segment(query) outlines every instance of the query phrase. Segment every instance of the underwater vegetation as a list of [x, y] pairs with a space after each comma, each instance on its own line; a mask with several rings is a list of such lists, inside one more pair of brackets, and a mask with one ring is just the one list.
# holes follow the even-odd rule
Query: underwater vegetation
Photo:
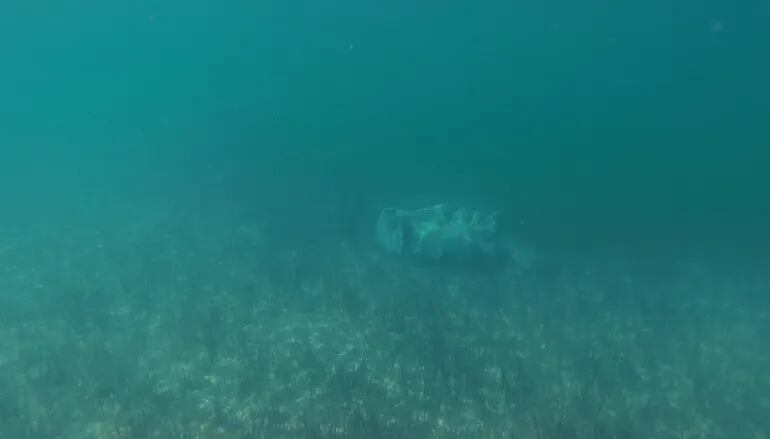
[[149, 438], [526, 438], [530, 439], [687, 438], [770, 438], [770, 349], [766, 342], [770, 323], [767, 312], [736, 299], [736, 291], [766, 291], [768, 279], [732, 279], [694, 264], [665, 279], [643, 278], [621, 264], [608, 265], [588, 259], [479, 276], [410, 266], [351, 245], [282, 249], [266, 241], [253, 225], [170, 212], [144, 214], [119, 216], [122, 221], [91, 227], [46, 226], [4, 231], [0, 255], [0, 438], [144, 439]]

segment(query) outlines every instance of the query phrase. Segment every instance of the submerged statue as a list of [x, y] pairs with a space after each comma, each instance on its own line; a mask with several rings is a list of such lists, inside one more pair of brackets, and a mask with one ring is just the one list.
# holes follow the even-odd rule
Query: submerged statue
[[451, 209], [446, 205], [440, 204], [431, 207], [415, 210], [388, 208], [382, 209], [377, 222], [377, 242], [387, 253], [441, 262], [476, 262], [493, 259], [499, 256], [498, 239], [498, 214], [467, 210], [463, 208]]

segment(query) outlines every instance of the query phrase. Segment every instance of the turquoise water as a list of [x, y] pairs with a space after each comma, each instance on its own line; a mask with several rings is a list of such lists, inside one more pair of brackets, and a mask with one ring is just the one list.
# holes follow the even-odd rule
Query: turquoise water
[[764, 169], [768, 159], [769, 46], [767, 2], [751, 2], [739, 7], [725, 3], [617, 5], [594, 2], [573, 6], [556, 3], [535, 5], [495, 2], [484, 5], [392, 3], [386, 6], [356, 2], [264, 4], [163, 1], [116, 6], [87, 1], [70, 6], [11, 2], [3, 6], [3, 142], [8, 148], [6, 180], [21, 172], [29, 186], [47, 186], [51, 178], [82, 193], [84, 186], [118, 194], [164, 185], [170, 194], [198, 191], [195, 181], [208, 180], [230, 194], [234, 183], [245, 196], [257, 186], [270, 184], [276, 203], [314, 191], [320, 198], [357, 196], [396, 203], [408, 197], [482, 199], [513, 214], [544, 221], [561, 214], [593, 223], [637, 222], [641, 228], [651, 220], [664, 229], [687, 220], [716, 226], [766, 213], [768, 188]]
[[[646, 2], [637, 4], [542, 2], [278, 2], [212, 1], [5, 1], [0, 7], [0, 335], [0, 437], [191, 437], [557, 437], [768, 437], [770, 427], [760, 414], [768, 408], [770, 352], [766, 349], [770, 251], [770, 2]], [[536, 256], [530, 268], [514, 267], [484, 279], [382, 262], [372, 241], [374, 220], [383, 206], [422, 207], [441, 201], [502, 212], [504, 234]], [[275, 388], [321, 386], [346, 364], [386, 397], [361, 403], [355, 379], [342, 380], [354, 390], [319, 391], [327, 406], [358, 407], [366, 414], [320, 413], [312, 404], [289, 404], [308, 430], [303, 433], [219, 414], [210, 421], [201, 399], [266, 420], [303, 393], [249, 404]], [[560, 364], [585, 385], [584, 353], [613, 359], [592, 369], [607, 375], [606, 402], [585, 412], [567, 399], [565, 413], [577, 420], [574, 435], [537, 411], [549, 405], [557, 368], [534, 371], [533, 363]], [[492, 409], [482, 372], [496, 366], [502, 375], [528, 372], [537, 385]], [[258, 351], [291, 365], [309, 349], [316, 359], [295, 370], [319, 375], [306, 383], [243, 371]], [[436, 368], [438, 378], [400, 373], [403, 389], [423, 379], [425, 399], [388, 388], [394, 363], [408, 371]], [[522, 344], [527, 338], [550, 345], [554, 321], [575, 329], [574, 348], [552, 351]], [[158, 391], [172, 380], [160, 371], [187, 360], [190, 390]], [[283, 357], [283, 324], [315, 335]], [[252, 380], [237, 389], [201, 384], [219, 373], [223, 380]], [[119, 384], [94, 372], [104, 364], [121, 365]], [[427, 348], [396, 348], [402, 339], [425, 340]], [[249, 343], [237, 344], [230, 335], [247, 326]], [[142, 410], [161, 407], [172, 427]], [[335, 360], [368, 357], [368, 369]], [[458, 390], [451, 383], [474, 376], [480, 381]], [[377, 432], [356, 416], [370, 419], [382, 415]], [[312, 342], [326, 337], [333, 355]], [[494, 336], [511, 330], [519, 344]], [[336, 333], [361, 334], [361, 345]], [[696, 394], [692, 382], [711, 381]], [[264, 315], [281, 318], [254, 326]], [[70, 365], [51, 373], [51, 363]], [[476, 357], [471, 345], [487, 347]], [[228, 360], [242, 365], [223, 371]]]

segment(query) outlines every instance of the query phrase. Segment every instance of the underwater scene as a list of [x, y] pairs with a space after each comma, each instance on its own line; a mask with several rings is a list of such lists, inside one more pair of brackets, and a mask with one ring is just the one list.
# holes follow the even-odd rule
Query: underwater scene
[[649, 2], [482, 1], [138, 0], [132, 2], [4, 0], [0, 10], [0, 439], [439, 439], [770, 439], [770, 0]]

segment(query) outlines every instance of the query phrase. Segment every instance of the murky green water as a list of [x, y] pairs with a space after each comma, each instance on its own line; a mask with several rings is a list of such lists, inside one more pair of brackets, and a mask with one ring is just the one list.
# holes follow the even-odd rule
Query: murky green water
[[[770, 236], [770, 4], [766, 1], [615, 4], [604, 2], [353, 2], [137, 1], [120, 4], [87, 0], [65, 2], [4, 1], [0, 14], [0, 437], [554, 437], [768, 437], [769, 352], [762, 342], [768, 337]], [[433, 270], [381, 257], [373, 243], [373, 224], [379, 209], [387, 206], [420, 207], [443, 202], [502, 212], [504, 234], [535, 256], [532, 267], [508, 266], [502, 273], [480, 276]]]

